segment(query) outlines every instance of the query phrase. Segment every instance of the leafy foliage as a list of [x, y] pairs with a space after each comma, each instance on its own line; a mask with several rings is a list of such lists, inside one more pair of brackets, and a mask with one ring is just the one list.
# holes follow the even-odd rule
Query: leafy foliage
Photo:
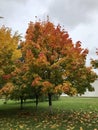
[[[22, 55], [25, 62], [28, 66], [30, 72], [33, 76], [33, 80], [32, 82], [30, 81], [33, 87], [34, 89], [34, 87], [39, 90], [45, 93], [53, 95], [53, 94], [57, 93], [61, 94], [63, 92], [68, 94], [69, 95], [74, 95], [77, 93], [82, 94], [88, 89], [89, 91], [93, 91], [94, 89], [91, 85], [90, 83], [94, 82], [96, 78], [96, 74], [92, 71], [92, 68], [88, 67], [85, 66], [86, 57], [88, 53], [88, 50], [81, 47], [81, 42], [79, 41], [74, 44], [69, 36], [69, 34], [63, 29], [62, 29], [60, 25], [56, 26], [48, 20], [47, 21], [39, 22], [34, 22], [36, 23], [31, 22], [30, 21], [29, 26], [26, 32], [26, 39], [25, 41], [21, 43]], [[35, 75], [37, 75], [37, 79], [36, 77]]]
[[12, 82], [14, 86], [14, 89], [12, 93], [12, 98], [20, 98], [21, 100], [21, 104], [23, 103], [23, 99], [31, 96], [36, 98], [36, 105], [38, 104], [38, 100], [40, 96], [48, 96], [50, 107], [52, 104], [52, 95], [56, 95], [55, 94], [59, 95], [63, 92], [69, 95], [74, 96], [72, 95], [83, 94], [86, 90], [93, 91], [94, 91], [94, 87], [90, 84], [95, 81], [97, 77], [95, 72], [94, 74], [91, 67], [87, 67], [85, 66], [86, 58], [88, 51], [87, 49], [83, 49], [79, 40], [75, 43], [73, 43], [73, 42], [69, 36], [68, 32], [67, 32], [59, 25], [56, 26], [47, 19], [47, 21], [38, 21], [34, 23], [30, 21], [28, 28], [26, 32], [25, 40], [23, 41], [18, 41], [20, 40], [20, 36], [16, 33], [12, 36], [11, 31], [9, 28], [2, 27], [0, 30], [0, 67], [1, 65], [0, 72], [0, 87], [3, 87], [5, 83]]
[[20, 37], [16, 32], [13, 36], [11, 33], [11, 30], [10, 29], [3, 26], [3, 27], [0, 28], [0, 87], [3, 87], [3, 83], [4, 85], [11, 77], [10, 73], [14, 70], [15, 66], [14, 65], [14, 61], [20, 57], [21, 55], [21, 54], [20, 50], [17, 50], [17, 48], [19, 41]]
[[[93, 60], [95, 59], [91, 59], [91, 63], [94, 68], [98, 68], [98, 59]], [[98, 55], [98, 50], [97, 48], [96, 54]]]
[[9, 82], [10, 83], [6, 83], [2, 88], [1, 90], [0, 88], [0, 95], [5, 96], [6, 101], [8, 99], [9, 99], [14, 89], [14, 88], [13, 84]]

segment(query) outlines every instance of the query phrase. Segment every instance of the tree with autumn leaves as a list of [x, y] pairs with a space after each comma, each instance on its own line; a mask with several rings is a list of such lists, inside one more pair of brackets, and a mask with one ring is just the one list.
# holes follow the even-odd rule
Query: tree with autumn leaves
[[20, 50], [17, 49], [17, 45], [18, 45], [20, 39], [20, 35], [19, 35], [16, 33], [12, 35], [11, 31], [12, 30], [3, 26], [0, 29], [0, 95], [6, 95], [4, 96], [9, 97], [10, 93], [11, 93], [13, 88], [12, 86], [13, 86], [11, 82], [11, 71], [12, 73], [15, 69], [15, 61], [21, 57], [21, 53]]
[[[38, 105], [38, 100], [40, 96], [45, 95], [47, 96], [49, 101], [50, 110], [51, 112], [52, 100], [52, 96], [56, 94], [59, 95], [63, 93], [65, 93], [72, 96], [72, 95], [83, 94], [86, 90], [93, 91], [94, 89], [91, 83], [95, 81], [97, 76], [96, 77], [96, 73], [93, 72], [91, 67], [86, 67], [85, 63], [86, 61], [86, 57], [88, 53], [88, 50], [81, 47], [81, 42], [79, 41], [75, 43], [74, 44], [72, 40], [69, 36], [68, 32], [61, 28], [60, 24], [56, 26], [47, 19], [47, 21], [30, 22], [28, 28], [26, 32], [25, 40], [20, 42], [19, 49], [16, 49], [19, 42], [18, 36], [16, 35], [12, 36], [10, 31], [5, 28], [1, 28], [1, 30], [3, 29], [4, 30], [0, 32], [0, 36], [5, 38], [1, 38], [0, 45], [1, 48], [0, 53], [2, 53], [0, 61], [1, 69], [0, 78], [0, 82], [6, 79], [6, 83], [7, 82], [11, 79], [10, 81], [12, 82], [14, 86], [14, 90], [12, 93], [17, 96], [21, 99], [21, 107], [22, 109], [23, 100], [26, 96], [27, 95], [31, 95], [35, 97], [36, 99], [36, 109]], [[2, 82], [2, 86], [3, 88], [3, 84]], [[4, 48], [3, 46], [4, 43]]]
[[96, 78], [96, 74], [93, 72], [91, 67], [85, 67], [86, 57], [88, 53], [88, 50], [81, 47], [81, 42], [79, 41], [74, 44], [70, 38], [69, 39], [69, 34], [63, 29], [62, 29], [60, 25], [56, 26], [48, 20], [47, 21], [39, 22], [34, 22], [36, 23], [31, 22], [30, 21], [29, 26], [26, 32], [26, 37], [25, 41], [21, 43], [22, 56], [24, 60], [24, 63], [28, 65], [28, 69], [30, 72], [31, 77], [32, 75], [31, 87], [34, 89], [37, 99], [40, 91], [40, 93], [48, 95], [49, 103], [50, 108], [52, 105], [52, 95], [56, 94], [60, 94], [63, 92], [69, 95], [73, 95], [78, 94], [76, 93], [82, 94], [88, 89], [89, 91], [93, 91], [94, 89], [91, 85], [90, 83], [94, 82]]
[[17, 50], [17, 45], [19, 41], [20, 38], [18, 34], [16, 32], [13, 36], [11, 33], [11, 29], [7, 28], [3, 26], [3, 27], [0, 28], [0, 87], [2, 87], [2, 86], [5, 82], [6, 80], [10, 78], [10, 73], [14, 70], [15, 66], [14, 61], [19, 58], [21, 54], [19, 50]]

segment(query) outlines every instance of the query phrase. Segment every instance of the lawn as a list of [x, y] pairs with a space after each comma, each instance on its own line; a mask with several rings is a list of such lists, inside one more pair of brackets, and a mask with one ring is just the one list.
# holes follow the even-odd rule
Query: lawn
[[48, 106], [48, 102], [40, 102], [39, 105], [37, 112], [35, 109], [35, 103], [31, 101], [27, 101], [24, 105], [24, 109], [22, 110], [19, 109], [20, 105], [19, 102], [13, 101], [8, 101], [8, 103], [7, 104], [3, 104], [2, 99], [0, 102], [0, 130], [98, 130], [98, 98], [89, 98], [67, 97], [62, 97], [57, 101], [53, 101], [53, 113], [51, 116], [49, 113]]

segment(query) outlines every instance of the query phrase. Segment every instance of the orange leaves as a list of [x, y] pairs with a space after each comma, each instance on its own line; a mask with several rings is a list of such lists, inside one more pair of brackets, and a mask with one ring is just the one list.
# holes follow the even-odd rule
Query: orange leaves
[[32, 87], [41, 86], [41, 79], [42, 81], [41, 77], [37, 76], [33, 81], [32, 83]]
[[39, 56], [40, 60], [45, 60], [46, 61], [47, 60], [45, 54], [42, 52], [40, 52]]
[[42, 24], [44, 36], [45, 35], [51, 36], [51, 32], [52, 34], [54, 30], [54, 24], [48, 21], [47, 22], [43, 22]]
[[0, 90], [0, 94], [3, 95], [7, 95], [11, 94], [11, 93], [14, 89], [14, 87], [12, 83], [9, 83], [5, 84], [3, 88]]
[[87, 74], [82, 73], [82, 69], [85, 68], [86, 57], [88, 53], [88, 50], [81, 47], [81, 43], [82, 42], [78, 41], [74, 44], [69, 36], [68, 32], [65, 31], [60, 25], [56, 26], [51, 22], [50, 23], [49, 19], [46, 21], [39, 21], [34, 23], [30, 22], [29, 26], [26, 33], [26, 39], [22, 48], [23, 57], [26, 64], [27, 64], [31, 74], [35, 74], [39, 75], [41, 79], [35, 78], [34, 76], [34, 81], [31, 83], [33, 87], [36, 86], [40, 86], [41, 84], [42, 91], [46, 92], [48, 91], [54, 93], [59, 93], [64, 92], [68, 94], [71, 92], [72, 94], [76, 93], [75, 87], [78, 89], [80, 83], [78, 78], [79, 77], [79, 75], [82, 80], [80, 80], [82, 83], [83, 78], [86, 82], [87, 78]]
[[81, 47], [81, 43], [82, 42], [78, 41], [76, 43], [76, 48], [80, 48]]
[[27, 41], [31, 41], [33, 38], [33, 31], [34, 29], [33, 22], [30, 22], [29, 25], [29, 27], [26, 32], [27, 35], [25, 37]]
[[58, 60], [58, 53], [55, 51], [53, 51], [53, 52], [50, 57], [49, 57], [51, 62], [56, 62], [54, 61]]
[[[70, 82], [68, 81], [67, 81], [62, 84], [58, 84], [60, 85], [55, 86], [54, 93], [55, 93], [59, 94], [57, 93], [61, 94], [64, 93], [69, 94], [71, 90], [72, 86]], [[77, 93], [73, 93], [73, 95], [75, 94]], [[74, 88], [73, 87], [73, 89], [74, 89]]]
[[83, 52], [84, 57], [85, 56], [89, 53], [88, 49], [85, 49]]
[[65, 83], [64, 82], [62, 86], [62, 90], [64, 93], [68, 93], [70, 91], [71, 83], [67, 81]]
[[32, 60], [34, 56], [33, 55], [31, 50], [30, 49], [26, 51], [26, 61], [29, 62], [31, 61], [29, 60]]
[[49, 88], [47, 87], [52, 87], [53, 85], [48, 81], [44, 81], [42, 84], [43, 86]]
[[60, 84], [61, 85], [57, 85], [54, 90], [54, 93], [59, 94], [57, 93], [62, 94], [62, 85]]
[[26, 53], [26, 58], [30, 59], [29, 58], [29, 57], [33, 58], [33, 55], [31, 50], [29, 48]]
[[41, 52], [40, 52], [37, 59], [35, 59], [34, 64], [36, 67], [44, 67], [49, 65], [49, 62], [48, 62], [45, 54]]
[[38, 87], [42, 88], [42, 92], [46, 93], [51, 91], [52, 93], [53, 85], [53, 84], [48, 81], [42, 81], [42, 78], [38, 76], [36, 77], [35, 78], [32, 83], [32, 87]]
[[44, 81], [43, 83], [42, 81], [42, 86], [43, 86], [42, 90], [44, 93], [47, 92], [53, 92], [53, 84], [48, 81]]

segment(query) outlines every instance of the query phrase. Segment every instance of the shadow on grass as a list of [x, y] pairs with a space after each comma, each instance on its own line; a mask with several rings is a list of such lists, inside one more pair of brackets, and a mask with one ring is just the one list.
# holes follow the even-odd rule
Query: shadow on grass
[[[67, 101], [71, 99], [66, 99], [68, 100], [62, 100], [53, 102], [53, 113], [51, 116], [49, 113], [48, 104], [47, 102], [41, 103], [40, 103], [37, 112], [36, 110], [35, 103], [30, 101], [23, 104], [24, 107], [22, 111], [20, 108], [20, 103], [18, 102], [11, 102], [7, 104], [1, 104], [0, 109], [0, 129], [3, 130], [25, 130], [52, 130], [50, 129], [59, 130], [94, 130], [94, 129], [98, 130], [98, 111], [96, 111], [92, 109], [87, 109], [86, 105], [88, 101], [83, 105], [80, 104], [81, 102], [83, 100], [83, 102], [84, 104], [84, 99], [82, 99], [82, 100], [78, 99], [78, 101], [75, 99], [72, 100], [75, 101], [75, 103], [71, 101], [69, 102]], [[92, 107], [93, 109], [95, 106], [95, 100], [96, 99], [92, 100]], [[79, 105], [82, 105], [80, 107], [79, 109]], [[76, 109], [73, 108], [76, 107], [78, 108]], [[77, 104], [77, 103], [78, 102], [78, 107]], [[83, 109], [81, 109], [82, 106]], [[90, 101], [91, 103], [91, 100], [89, 100]], [[94, 103], [94, 107], [93, 105]], [[96, 101], [97, 103], [97, 100]]]

